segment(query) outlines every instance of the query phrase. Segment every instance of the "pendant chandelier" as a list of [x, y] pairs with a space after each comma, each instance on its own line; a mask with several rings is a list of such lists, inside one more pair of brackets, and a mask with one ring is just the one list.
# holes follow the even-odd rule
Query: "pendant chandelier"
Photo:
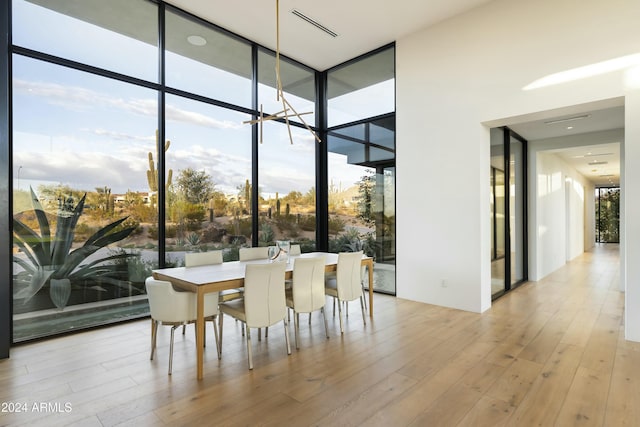
[[302, 117], [303, 115], [312, 114], [312, 112], [306, 112], [298, 113], [290, 103], [286, 99], [284, 94], [280, 72], [280, 42], [279, 19], [279, 0], [276, 0], [276, 59], [275, 63], [276, 87], [276, 101], [282, 102], [282, 110], [274, 114], [264, 116], [262, 104], [260, 104], [260, 111], [257, 119], [242, 122], [245, 124], [259, 124], [259, 140], [262, 145], [263, 139], [263, 125], [265, 121], [273, 120], [284, 119], [287, 127], [290, 143], [293, 144], [293, 140], [289, 118], [294, 117], [298, 118], [300, 121], [314, 137], [317, 142], [322, 142], [316, 133], [311, 128]]

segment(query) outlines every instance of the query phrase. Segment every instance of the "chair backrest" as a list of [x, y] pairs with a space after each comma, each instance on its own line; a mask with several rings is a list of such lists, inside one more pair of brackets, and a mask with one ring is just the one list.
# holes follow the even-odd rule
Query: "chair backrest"
[[171, 283], [167, 281], [158, 280], [148, 277], [145, 282], [145, 286], [149, 304], [151, 317], [155, 320], [163, 322], [186, 322], [194, 320], [196, 316], [195, 294], [191, 292], [179, 292], [175, 291]]
[[244, 284], [244, 296], [246, 323], [248, 327], [268, 327], [281, 320], [286, 316], [285, 281], [285, 275], [286, 263], [275, 262], [267, 264], [246, 264]]
[[347, 301], [353, 300], [362, 296], [361, 269], [363, 251], [359, 251], [357, 252], [342, 252], [338, 254], [337, 270], [336, 274], [337, 290], [339, 299]]
[[221, 264], [223, 260], [222, 250], [213, 250], [215, 251], [201, 252], [185, 253], [185, 267], [193, 267], [197, 266], [208, 265]]
[[299, 244], [294, 244], [290, 246], [290, 251], [289, 255], [293, 256], [302, 254], [301, 253], [301, 248]]
[[239, 249], [239, 260], [244, 261], [260, 259], [267, 259], [269, 255], [268, 254], [268, 247], [258, 247], [244, 248], [244, 247]]
[[293, 267], [293, 273], [292, 290], [294, 307], [296, 312], [309, 313], [324, 307], [326, 301], [325, 294], [325, 256], [318, 256], [309, 258], [296, 258]]

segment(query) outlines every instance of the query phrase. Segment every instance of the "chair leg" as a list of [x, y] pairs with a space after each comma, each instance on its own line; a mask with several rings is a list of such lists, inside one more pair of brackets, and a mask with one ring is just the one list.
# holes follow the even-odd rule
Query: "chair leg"
[[258, 328], [258, 341], [261, 341], [261, 328]]
[[179, 325], [175, 325], [171, 327], [170, 351], [169, 360], [169, 365], [168, 374], [171, 375], [172, 373], [172, 363], [173, 353], [174, 339], [174, 335], [175, 329], [179, 327]]
[[265, 329], [265, 338], [268, 338], [268, 333], [269, 329], [267, 326]]
[[364, 286], [364, 282], [362, 282], [362, 290], [364, 305], [366, 311], [367, 309], [367, 291], [366, 291]]
[[295, 339], [296, 349], [299, 349], [299, 313], [294, 313], [294, 333]]
[[362, 297], [360, 297], [361, 308], [363, 320], [364, 325], [366, 326], [365, 306], [364, 302], [364, 298]]
[[183, 335], [185, 335], [186, 327], [186, 325], [183, 325], [182, 332]]
[[[218, 317], [218, 332], [217, 336], [218, 340], [218, 357], [220, 360], [221, 356], [222, 343], [223, 329], [223, 317], [224, 317], [222, 313], [220, 313]], [[214, 326], [215, 328], [215, 323]]]
[[291, 353], [290, 343], [289, 332], [289, 324], [287, 320], [283, 318], [285, 333], [285, 338], [287, 350], [287, 355], [290, 355]]
[[326, 338], [329, 339], [328, 328], [326, 316], [324, 307], [320, 309], [323, 317], [325, 330]]
[[341, 303], [339, 300], [338, 305], [339, 318], [340, 324], [340, 329], [342, 335], [344, 333], [343, 324], [341, 305]]
[[151, 351], [150, 360], [153, 360], [156, 348], [157, 335], [158, 325], [160, 323], [153, 319], [150, 321], [152, 322], [151, 339]]
[[245, 325], [246, 333], [247, 350], [248, 356], [249, 371], [253, 369], [252, 354], [251, 343], [250, 332], [250, 328]]
[[215, 320], [217, 316], [213, 316], [212, 323], [215, 337], [218, 359], [221, 359], [221, 349], [219, 336], [218, 331], [216, 328], [216, 324]]
[[334, 296], [333, 301], [333, 317], [335, 317], [335, 311], [336, 303], [336, 299]]
[[311, 317], [312, 313], [309, 313], [308, 322], [309, 325], [311, 325]]

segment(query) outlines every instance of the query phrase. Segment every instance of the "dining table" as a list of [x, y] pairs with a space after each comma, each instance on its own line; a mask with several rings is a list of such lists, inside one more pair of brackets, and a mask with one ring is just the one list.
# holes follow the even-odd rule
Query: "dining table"
[[[168, 281], [177, 289], [194, 292], [197, 296], [196, 341], [197, 365], [197, 380], [203, 379], [205, 325], [204, 318], [204, 295], [208, 293], [240, 288], [244, 287], [245, 266], [250, 263], [286, 262], [263, 259], [262, 260], [240, 261], [230, 261], [217, 264], [189, 267], [179, 267], [155, 269], [151, 271], [154, 279]], [[310, 252], [288, 257], [287, 266], [285, 272], [285, 279], [291, 279], [293, 274], [293, 267], [296, 258], [316, 257], [321, 256], [325, 258], [325, 274], [337, 271], [338, 254], [327, 252]], [[373, 258], [363, 254], [362, 265], [368, 267], [369, 315], [373, 317]]]

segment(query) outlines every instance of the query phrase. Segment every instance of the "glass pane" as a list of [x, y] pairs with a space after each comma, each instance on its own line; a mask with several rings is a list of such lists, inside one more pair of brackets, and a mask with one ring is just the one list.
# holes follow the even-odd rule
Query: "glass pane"
[[166, 99], [167, 116], [165, 149], [166, 163], [166, 263], [170, 266], [184, 265], [184, 252], [224, 249], [224, 260], [238, 259], [237, 248], [251, 241], [251, 127], [242, 124], [249, 116], [234, 111], [179, 97], [168, 95]]
[[490, 203], [491, 209], [491, 281], [492, 296], [505, 291], [505, 242], [506, 236], [505, 231], [505, 186], [503, 130], [498, 128], [493, 128], [491, 131], [491, 173], [490, 177], [491, 195], [491, 199]]
[[157, 124], [157, 92], [16, 55], [13, 59], [13, 148], [14, 180], [14, 340], [19, 341], [148, 314], [143, 281], [158, 264], [157, 241], [151, 232], [157, 225], [157, 211], [150, 199], [147, 179], [148, 153], [155, 150], [155, 131]]
[[329, 71], [327, 81], [328, 111], [328, 122], [330, 127], [388, 113], [395, 111], [395, 49], [391, 48], [336, 69]]
[[168, 86], [249, 108], [251, 104], [251, 77], [252, 73], [251, 56], [251, 46], [211, 28], [195, 22], [175, 13], [167, 12], [166, 17], [166, 82]]
[[147, 1], [111, 0], [107, 2], [102, 0], [64, 1], [32, 0], [16, 0], [12, 2], [13, 38], [14, 44], [68, 59], [151, 81], [158, 81], [158, 13], [156, 4]]
[[514, 138], [511, 138], [510, 147], [510, 177], [509, 182], [510, 188], [509, 207], [510, 217], [510, 245], [511, 255], [510, 259], [511, 265], [511, 284], [514, 284], [524, 279], [524, 248], [523, 244], [524, 238], [524, 227], [523, 196], [525, 192], [524, 187], [522, 158], [523, 160], [523, 147], [521, 142]]
[[263, 142], [259, 147], [259, 164], [260, 206], [259, 219], [260, 223], [259, 246], [273, 245], [275, 240], [290, 240], [292, 244], [300, 244], [302, 253], [315, 250], [316, 210], [315, 171], [315, 152], [317, 143], [311, 134], [305, 129], [290, 127], [294, 137], [294, 144], [290, 143], [287, 126], [277, 122], [266, 122], [263, 129], [264, 134]]
[[384, 292], [395, 293], [395, 140], [393, 120], [385, 119], [378, 121], [351, 126], [331, 132], [328, 139], [329, 213], [329, 251], [334, 252], [363, 250], [367, 255], [374, 257], [374, 290]]
[[597, 188], [596, 193], [596, 241], [600, 243], [619, 243], [619, 221], [620, 199], [620, 188]]
[[[290, 121], [305, 123], [311, 127], [315, 126], [315, 74], [307, 69], [289, 62], [281, 56], [280, 61], [280, 73], [285, 99], [294, 110], [288, 111]], [[278, 99], [276, 87], [276, 62], [274, 54], [259, 51], [258, 58], [258, 98], [265, 115], [278, 113], [284, 110], [282, 98]], [[292, 116], [295, 110], [301, 117]]]

